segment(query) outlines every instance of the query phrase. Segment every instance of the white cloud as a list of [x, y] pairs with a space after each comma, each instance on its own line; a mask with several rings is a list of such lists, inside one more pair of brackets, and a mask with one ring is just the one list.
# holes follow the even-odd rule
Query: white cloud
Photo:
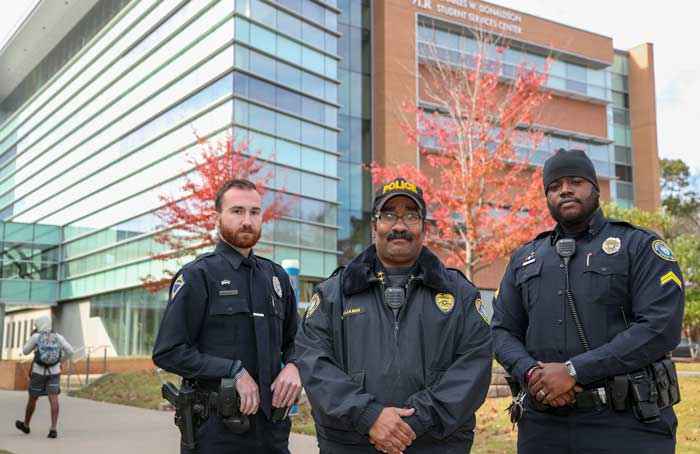
[[654, 43], [657, 108], [658, 142], [660, 157], [683, 159], [696, 173], [700, 174], [700, 155], [695, 134], [700, 124], [700, 62], [696, 48], [700, 3], [677, 0], [658, 2], [631, 0], [590, 0], [585, 2], [568, 0], [492, 0], [497, 4], [611, 37], [616, 48], [627, 49], [646, 42]]

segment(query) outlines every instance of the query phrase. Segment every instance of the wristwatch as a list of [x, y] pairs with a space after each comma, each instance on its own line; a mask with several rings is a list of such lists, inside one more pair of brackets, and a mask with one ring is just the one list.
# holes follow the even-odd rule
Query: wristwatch
[[570, 360], [568, 362], [567, 360], [564, 364], [566, 367], [568, 374], [575, 379], [577, 379], [577, 374], [574, 366]]

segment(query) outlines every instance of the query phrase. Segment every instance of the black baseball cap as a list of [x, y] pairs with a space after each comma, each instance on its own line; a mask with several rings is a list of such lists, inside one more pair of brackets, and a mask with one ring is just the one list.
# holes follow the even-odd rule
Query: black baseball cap
[[422, 217], [426, 218], [426, 204], [423, 195], [423, 191], [418, 185], [403, 178], [396, 178], [380, 186], [375, 195], [373, 205], [373, 210], [375, 213], [379, 212], [387, 201], [393, 197], [401, 195], [409, 197], [415, 202], [419, 209]]

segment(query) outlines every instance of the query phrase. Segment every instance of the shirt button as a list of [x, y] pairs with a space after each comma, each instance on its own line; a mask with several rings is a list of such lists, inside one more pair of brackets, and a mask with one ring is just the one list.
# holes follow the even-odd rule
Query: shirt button
[[563, 291], [562, 290], [558, 290], [557, 293], [558, 295], [562, 295], [563, 293]]
[[562, 263], [561, 262], [559, 266], [561, 267], [559, 268], [564, 268], [564, 264]]

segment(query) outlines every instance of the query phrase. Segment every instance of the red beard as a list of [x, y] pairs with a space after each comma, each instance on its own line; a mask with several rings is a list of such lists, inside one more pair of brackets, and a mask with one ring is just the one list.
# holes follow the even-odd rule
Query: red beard
[[236, 230], [230, 229], [220, 224], [219, 229], [221, 237], [228, 243], [233, 246], [242, 249], [252, 248], [257, 243], [261, 236], [261, 229], [256, 231], [252, 228], [240, 228]]

